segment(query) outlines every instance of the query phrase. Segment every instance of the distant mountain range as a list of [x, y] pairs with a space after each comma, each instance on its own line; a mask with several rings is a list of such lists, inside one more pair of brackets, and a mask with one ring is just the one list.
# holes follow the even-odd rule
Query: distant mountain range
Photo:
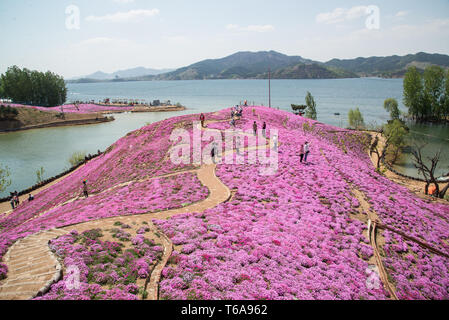
[[117, 71], [113, 73], [105, 73], [101, 71], [98, 71], [92, 74], [84, 76], [71, 79], [70, 80], [88, 79], [97, 80], [108, 80], [128, 78], [151, 75], [156, 75], [173, 71], [175, 69], [155, 69], [140, 67], [135, 68]]
[[415, 66], [422, 71], [429, 65], [438, 65], [449, 69], [449, 55], [420, 53], [401, 56], [360, 58], [344, 60], [334, 59], [324, 63], [303, 58], [299, 56], [289, 56], [273, 51], [265, 52], [239, 52], [221, 59], [209, 59], [175, 70], [159, 70], [140, 68], [120, 71], [110, 74], [98, 72], [80, 79], [67, 81], [80, 83], [87, 82], [112, 81], [138, 81], [161, 80], [194, 80], [217, 79], [268, 79], [268, 69], [271, 69], [271, 75], [273, 79], [328, 79], [370, 77], [381, 77], [390, 78], [403, 77], [408, 67]]

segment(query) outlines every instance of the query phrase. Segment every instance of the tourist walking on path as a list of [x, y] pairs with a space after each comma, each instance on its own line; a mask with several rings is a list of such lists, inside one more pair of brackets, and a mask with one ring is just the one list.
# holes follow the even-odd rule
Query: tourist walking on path
[[11, 203], [12, 210], [16, 209], [15, 208], [15, 201], [14, 196], [11, 196], [10, 205]]
[[310, 155], [310, 146], [309, 142], [306, 142], [304, 146], [304, 163], [305, 161], [307, 164], [307, 160], [309, 153]]
[[302, 144], [300, 148], [300, 161], [301, 163], [303, 162], [305, 151], [304, 153], [305, 146]]
[[17, 208], [20, 204], [20, 199], [18, 195], [18, 193], [16, 190], [14, 193], [14, 197], [15, 207]]
[[253, 128], [254, 135], [257, 136], [258, 126], [256, 122], [257, 121], [254, 121]]
[[202, 128], [204, 128], [205, 116], [203, 113], [200, 115], [200, 119]]
[[264, 137], [265, 139], [266, 137], [266, 133], [267, 125], [265, 121], [263, 124], [262, 133]]
[[216, 163], [217, 150], [217, 146], [216, 143], [214, 143], [212, 148], [211, 151], [211, 157], [214, 164]]
[[83, 182], [83, 193], [85, 197], [86, 198], [90, 197], [89, 196], [87, 184], [87, 180], [86, 180], [84, 181]]
[[30, 202], [34, 200], [34, 196], [31, 194], [29, 194], [28, 202], [29, 201]]

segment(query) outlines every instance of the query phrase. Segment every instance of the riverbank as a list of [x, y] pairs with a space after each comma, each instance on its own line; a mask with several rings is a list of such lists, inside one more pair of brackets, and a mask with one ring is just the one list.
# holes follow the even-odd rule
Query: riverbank
[[62, 108], [64, 114], [56, 110], [61, 110], [60, 107], [46, 109], [38, 107], [15, 105], [10, 105], [18, 109], [18, 115], [12, 120], [4, 120], [0, 121], [0, 133], [4, 133], [35, 129], [55, 127], [70, 126], [87, 125], [104, 123], [114, 121], [114, 117], [108, 117], [106, 115], [124, 113], [128, 112], [135, 113], [142, 113], [175, 112], [187, 110], [184, 106], [175, 106], [175, 105], [155, 107], [147, 107], [139, 106], [135, 107], [129, 106], [123, 107], [100, 105], [83, 105], [75, 106], [69, 105]]
[[[431, 201], [435, 201], [444, 204], [448, 204], [448, 201], [442, 199], [438, 199], [431, 196], [425, 194], [425, 189], [426, 183], [422, 181], [418, 181], [417, 179], [413, 179], [409, 177], [402, 176], [392, 171], [388, 167], [381, 163], [381, 172], [390, 180], [400, 185], [405, 187], [418, 196], [423, 199]], [[385, 139], [380, 133], [368, 132], [371, 136], [373, 142], [376, 137], [380, 138], [379, 139], [379, 143], [378, 145], [380, 150], [383, 150], [385, 143]], [[375, 169], [377, 167], [377, 163], [378, 157], [374, 152], [370, 157]], [[447, 184], [439, 184], [440, 188], [441, 188]]]
[[22, 107], [17, 109], [19, 114], [12, 120], [4, 120], [0, 121], [0, 133], [2, 133], [34, 129], [53, 127], [64, 126], [84, 125], [102, 123], [113, 121], [114, 117], [107, 117], [99, 113], [84, 114], [72, 113], [66, 113], [63, 115], [57, 112], [50, 112], [29, 108]]

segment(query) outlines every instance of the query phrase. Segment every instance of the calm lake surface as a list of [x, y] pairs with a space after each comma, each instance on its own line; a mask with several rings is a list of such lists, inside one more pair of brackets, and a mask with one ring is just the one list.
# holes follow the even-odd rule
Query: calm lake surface
[[[205, 80], [203, 81], [167, 81], [81, 84], [68, 84], [68, 101], [83, 100], [98, 100], [106, 98], [140, 99], [179, 102], [189, 109], [183, 112], [122, 114], [115, 115], [116, 121], [103, 124], [83, 126], [41, 129], [12, 133], [0, 134], [0, 163], [8, 166], [11, 170], [12, 185], [0, 197], [8, 195], [10, 191], [25, 189], [36, 182], [36, 170], [43, 166], [45, 170], [45, 178], [56, 175], [69, 167], [68, 158], [76, 151], [83, 151], [87, 153], [96, 153], [98, 149], [104, 150], [124, 135], [145, 125], [179, 115], [203, 112], [212, 112], [235, 105], [244, 100], [261, 105], [268, 105], [268, 82], [264, 80]], [[367, 78], [363, 79], [319, 80], [272, 80], [272, 106], [281, 109], [291, 111], [291, 104], [303, 104], [308, 90], [316, 99], [319, 121], [341, 127], [347, 126], [347, 116], [349, 109], [359, 107], [367, 124], [380, 125], [386, 122], [390, 116], [383, 108], [384, 99], [391, 97], [397, 99], [401, 107], [405, 111], [402, 101], [403, 79], [384, 79]], [[442, 148], [444, 165], [438, 173], [442, 174], [449, 171], [449, 126], [432, 126], [412, 125], [411, 130], [414, 135], [428, 141], [427, 152], [431, 153]], [[417, 175], [416, 171], [410, 163], [410, 155], [406, 154], [397, 169], [409, 175]]]

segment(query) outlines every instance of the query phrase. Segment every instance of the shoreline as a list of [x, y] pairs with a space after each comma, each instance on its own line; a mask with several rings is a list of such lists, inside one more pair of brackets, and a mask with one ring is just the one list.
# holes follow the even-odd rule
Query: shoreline
[[[104, 115], [111, 114], [118, 114], [130, 112], [133, 113], [148, 113], [169, 112], [176, 112], [183, 111], [187, 110], [187, 108], [183, 106], [176, 106], [173, 105], [169, 106], [152, 107], [144, 106], [146, 107], [139, 106], [141, 107], [135, 107], [131, 110], [115, 110], [103, 111], [99, 113]], [[96, 105], [104, 107], [111, 107], [115, 108], [124, 107], [128, 107], [130, 106], [116, 105], [106, 105], [96, 104]]]
[[50, 128], [56, 127], [73, 126], [89, 125], [105, 123], [114, 121], [113, 117], [108, 117], [100, 118], [96, 117], [98, 118], [82, 119], [68, 120], [58, 121], [27, 126], [9, 129], [0, 129], [0, 134], [7, 133], [22, 131], [35, 129]]
[[[20, 196], [19, 195], [20, 203], [27, 202], [28, 200], [28, 193], [34, 194], [35, 199], [38, 194], [42, 192], [63, 180], [79, 170], [85, 166], [89, 161], [86, 162], [80, 165], [75, 169], [54, 180], [35, 189]], [[5, 214], [9, 214], [12, 210], [11, 206], [9, 201], [7, 200], [8, 201], [0, 202], [0, 218], [3, 218]], [[23, 190], [19, 192], [23, 194]], [[33, 188], [32, 186], [30, 189]]]

